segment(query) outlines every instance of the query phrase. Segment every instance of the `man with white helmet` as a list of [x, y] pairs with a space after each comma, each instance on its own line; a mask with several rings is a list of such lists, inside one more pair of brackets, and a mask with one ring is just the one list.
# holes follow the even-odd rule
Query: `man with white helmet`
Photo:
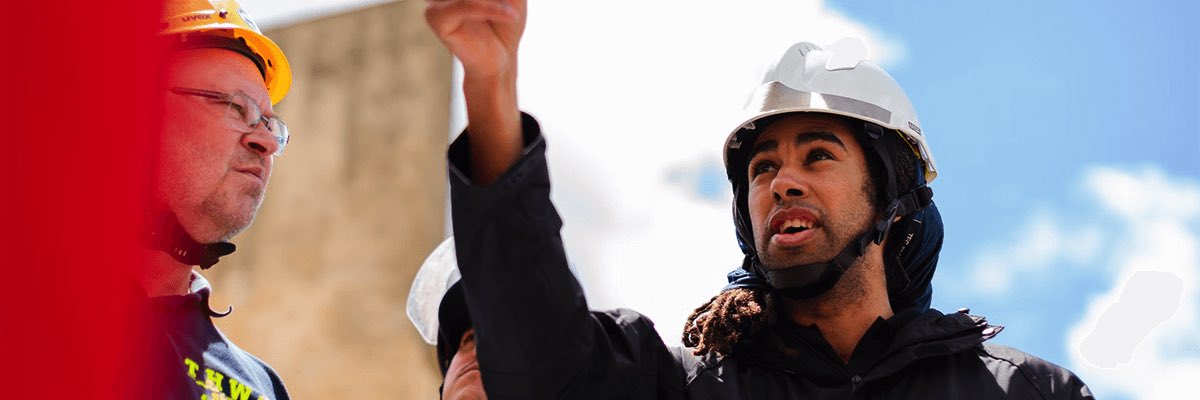
[[568, 269], [559, 232], [562, 223], [551, 202], [544, 153], [546, 145], [534, 118], [517, 110], [515, 87], [518, 43], [524, 27], [525, 1], [442, 0], [429, 2], [426, 16], [435, 33], [462, 62], [469, 128], [449, 149], [453, 223], [461, 281], [461, 296], [474, 330], [471, 337], [483, 387], [490, 398], [675, 398], [712, 399], [885, 398], [1092, 398], [1088, 389], [1072, 372], [1017, 350], [985, 342], [1003, 329], [963, 310], [947, 315], [929, 308], [932, 276], [943, 239], [941, 220], [928, 185], [938, 174], [912, 105], [897, 83], [850, 41], [826, 48], [802, 42], [788, 48], [747, 102], [745, 115], [725, 143], [725, 165], [734, 194], [733, 212], [738, 241], [745, 255], [742, 266], [729, 275], [730, 285], [689, 317], [683, 340], [688, 349], [666, 348], [647, 319], [629, 310], [589, 312], [579, 285]]
[[142, 236], [146, 260], [134, 273], [147, 298], [152, 331], [156, 361], [146, 366], [151, 375], [142, 378], [148, 393], [135, 393], [135, 397], [186, 399], [285, 399], [289, 397], [277, 373], [262, 361], [237, 347], [214, 326], [212, 319], [230, 313], [213, 311], [207, 302], [212, 289], [194, 267], [209, 268], [235, 248], [228, 240], [249, 226], [261, 204], [276, 156], [281, 155], [289, 139], [288, 129], [271, 108], [285, 96], [291, 83], [290, 67], [280, 48], [262, 33], [239, 4], [232, 0], [167, 0], [164, 5], [164, 25], [159, 34], [168, 48], [166, 78], [162, 92], [161, 137], [150, 179], [146, 231]]

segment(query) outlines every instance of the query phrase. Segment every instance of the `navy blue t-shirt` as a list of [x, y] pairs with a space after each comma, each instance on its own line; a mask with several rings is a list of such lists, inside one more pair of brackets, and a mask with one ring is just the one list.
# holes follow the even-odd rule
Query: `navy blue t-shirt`
[[180, 399], [281, 400], [290, 399], [278, 374], [264, 362], [238, 347], [222, 334], [213, 323], [212, 318], [224, 316], [211, 310], [208, 301], [211, 289], [207, 281], [194, 271], [188, 295], [154, 297], [150, 299], [152, 309], [158, 314], [174, 354], [166, 354], [178, 364], [167, 366], [166, 375], [167, 389], [166, 398]]

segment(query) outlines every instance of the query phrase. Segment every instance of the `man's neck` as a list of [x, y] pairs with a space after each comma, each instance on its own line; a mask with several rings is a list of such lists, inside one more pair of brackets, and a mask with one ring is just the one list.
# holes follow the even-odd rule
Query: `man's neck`
[[892, 317], [893, 313], [887, 294], [886, 279], [883, 275], [881, 266], [856, 265], [847, 271], [835, 286], [825, 293], [813, 299], [801, 300], [783, 299], [784, 309], [793, 322], [802, 326], [815, 326], [841, 359], [847, 363], [860, 340], [878, 318], [888, 319]]
[[842, 361], [848, 363], [853, 352], [864, 335], [878, 318], [888, 319], [892, 317], [893, 313], [890, 307], [885, 309], [863, 305], [865, 307], [831, 315], [814, 316], [810, 315], [796, 315], [799, 313], [792, 313], [792, 320], [800, 326], [814, 326], [821, 332], [822, 336], [834, 350]]
[[181, 263], [169, 255], [160, 251], [147, 249], [143, 251], [146, 262], [141, 263], [137, 271], [138, 281], [148, 297], [153, 297], [173, 295], [183, 295], [190, 292], [192, 266]]

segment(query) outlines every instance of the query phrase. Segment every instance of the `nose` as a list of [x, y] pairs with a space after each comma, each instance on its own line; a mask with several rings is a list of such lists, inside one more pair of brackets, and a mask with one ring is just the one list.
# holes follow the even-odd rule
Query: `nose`
[[788, 199], [805, 197], [809, 191], [807, 184], [799, 174], [792, 168], [785, 167], [781, 168], [771, 183], [771, 189], [774, 199], [777, 204], [781, 204]]
[[250, 132], [243, 135], [242, 140], [242, 144], [253, 152], [265, 157], [273, 155], [278, 151], [280, 144], [274, 132], [268, 131], [266, 123], [261, 123]]

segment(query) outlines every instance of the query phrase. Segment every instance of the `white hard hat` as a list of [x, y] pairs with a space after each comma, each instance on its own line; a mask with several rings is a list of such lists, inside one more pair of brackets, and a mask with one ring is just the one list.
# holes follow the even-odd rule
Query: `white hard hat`
[[439, 311], [443, 298], [453, 285], [461, 279], [461, 275], [458, 269], [453, 236], [445, 240], [430, 253], [417, 273], [409, 293], [407, 304], [407, 315], [423, 338], [429, 345], [436, 345], [438, 340], [439, 324]]
[[902, 132], [924, 163], [926, 183], [932, 182], [937, 176], [937, 170], [913, 106], [903, 90], [890, 75], [867, 57], [866, 47], [859, 39], [847, 38], [825, 48], [805, 42], [792, 45], [766, 74], [761, 85], [756, 88], [745, 105], [740, 122], [727, 139], [724, 162], [729, 170], [731, 153], [740, 152], [742, 145], [752, 145], [755, 136], [743, 137], [740, 133], [754, 130], [756, 121], [768, 116], [794, 112], [819, 112], [841, 115], [876, 124], [886, 129]]

